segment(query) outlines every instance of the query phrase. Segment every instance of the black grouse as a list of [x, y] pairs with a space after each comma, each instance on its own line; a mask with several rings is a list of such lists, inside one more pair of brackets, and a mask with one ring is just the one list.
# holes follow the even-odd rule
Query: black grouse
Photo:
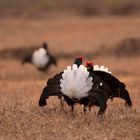
[[45, 100], [49, 98], [49, 96], [58, 96], [61, 100], [63, 96], [67, 104], [71, 107], [73, 113], [75, 103], [78, 103], [82, 105], [84, 105], [84, 112], [86, 112], [86, 108], [89, 107], [89, 108], [93, 106], [93, 105], [101, 107], [98, 113], [99, 114], [103, 114], [105, 111], [107, 107], [107, 102], [109, 98], [113, 99], [115, 97], [123, 98], [130, 107], [132, 104], [129, 94], [125, 87], [124, 83], [120, 82], [118, 79], [111, 75], [111, 71], [110, 73], [106, 67], [105, 69], [102, 65], [100, 68], [96, 68], [100, 66], [94, 66], [94, 68], [92, 63], [87, 63], [85, 68], [82, 64], [82, 59], [78, 57], [75, 61], [73, 67], [69, 66], [63, 71], [48, 80], [47, 85], [43, 90], [39, 100], [39, 104], [40, 106], [44, 106], [47, 104]]
[[71, 107], [72, 111], [73, 111], [75, 103], [79, 103], [83, 105], [84, 105], [84, 111], [86, 111], [85, 108], [94, 105], [96, 105], [100, 107], [99, 114], [104, 113], [105, 110], [107, 105], [106, 104], [108, 98], [108, 94], [104, 90], [100, 88], [101, 81], [100, 81], [97, 83], [95, 83], [96, 85], [93, 84], [93, 78], [89, 75], [91, 75], [90, 72], [87, 71], [87, 68], [82, 65], [81, 66], [82, 62], [80, 58], [76, 59], [75, 63], [72, 67], [70, 66], [67, 67], [67, 69], [60, 73], [56, 75], [52, 78], [48, 80], [47, 84], [48, 85], [44, 88], [39, 100], [39, 105], [42, 106], [46, 105], [46, 99], [48, 99], [50, 95], [51, 96], [56, 96], [61, 97], [63, 96], [68, 105]]
[[55, 65], [56, 67], [57, 63], [57, 62], [54, 56], [51, 55], [48, 49], [48, 45], [47, 43], [43, 43], [42, 47], [41, 47], [34, 51], [31, 55], [25, 56], [22, 62], [22, 64], [29, 63], [33, 64], [38, 70], [43, 71], [47, 71], [51, 65]]

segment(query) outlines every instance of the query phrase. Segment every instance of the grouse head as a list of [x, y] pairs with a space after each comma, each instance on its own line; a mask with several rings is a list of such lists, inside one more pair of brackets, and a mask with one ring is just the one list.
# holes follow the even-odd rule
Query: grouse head
[[74, 62], [74, 65], [75, 63], [78, 67], [83, 64], [82, 63], [83, 58], [81, 57], [77, 57]]
[[93, 72], [93, 63], [91, 62], [86, 62], [86, 66], [88, 71], [91, 72]]

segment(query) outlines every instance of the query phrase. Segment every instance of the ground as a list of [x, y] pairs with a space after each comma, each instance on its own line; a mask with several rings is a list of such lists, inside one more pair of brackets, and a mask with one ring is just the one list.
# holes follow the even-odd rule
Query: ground
[[[0, 58], [0, 140], [19, 139], [36, 139], [43, 140], [41, 139], [55, 140], [53, 139], [62, 140], [94, 140], [140, 140], [140, 103], [139, 94], [140, 86], [139, 88], [140, 78], [140, 57], [135, 55], [128, 57], [124, 56], [110, 55], [103, 52], [103, 48], [110, 49], [117, 47], [116, 44], [126, 38], [140, 38], [140, 21], [139, 17], [95, 17], [86, 18], [76, 17], [68, 18], [55, 19], [39, 19], [41, 20], [33, 19], [12, 19], [6, 18], [1, 20], [0, 24], [0, 54], [4, 56]], [[113, 75], [115, 76], [125, 83], [133, 103], [132, 108], [126, 108], [124, 105], [124, 101], [120, 99], [114, 99], [113, 102], [108, 101], [108, 106], [105, 113], [102, 117], [97, 115], [98, 109], [99, 108], [93, 107], [91, 112], [89, 112], [83, 116], [82, 107], [77, 105], [73, 116], [71, 113], [69, 107], [66, 106], [64, 111], [60, 109], [60, 104], [58, 98], [56, 97], [49, 98], [48, 105], [43, 108], [38, 107], [38, 101], [43, 88], [45, 86], [48, 79], [57, 73], [61, 71], [68, 65], [72, 64], [76, 55], [81, 56], [82, 53], [85, 60], [92, 60], [94, 64], [103, 64], [111, 70]], [[47, 73], [42, 73], [38, 71], [31, 65], [21, 65], [21, 60], [17, 57], [9, 56], [13, 54], [7, 56], [1, 53], [4, 49], [9, 49], [29, 48], [32, 46], [40, 45], [44, 41], [48, 42], [50, 51], [58, 58], [58, 66], [56, 67], [52, 66]], [[94, 52], [98, 52], [102, 52], [102, 54], [94, 55]]]

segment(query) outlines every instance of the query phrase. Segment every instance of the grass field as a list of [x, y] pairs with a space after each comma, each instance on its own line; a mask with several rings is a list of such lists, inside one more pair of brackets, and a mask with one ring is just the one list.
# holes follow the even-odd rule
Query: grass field
[[[129, 57], [124, 55], [124, 56], [115, 55], [106, 53], [103, 48], [108, 50], [117, 48], [116, 44], [127, 38], [140, 38], [140, 21], [139, 17], [106, 17], [101, 18], [97, 17], [91, 18], [70, 18], [50, 19], [51, 20], [43, 19], [37, 20], [9, 18], [2, 19], [0, 23], [0, 140], [23, 139], [38, 140], [84, 140], [140, 140], [140, 100], [139, 96], [140, 86], [139, 87], [140, 79], [140, 55], [134, 55]], [[64, 111], [60, 109], [60, 105], [59, 100], [55, 97], [49, 98], [48, 105], [43, 108], [38, 107], [38, 100], [43, 88], [46, 84], [47, 80], [54, 75], [62, 70], [68, 65], [72, 64], [75, 56], [83, 54], [84, 59], [92, 60], [94, 64], [103, 64], [111, 70], [113, 74], [125, 83], [132, 99], [133, 103], [133, 107], [130, 109], [124, 108], [124, 102], [120, 99], [114, 99], [113, 102], [108, 101], [108, 107], [104, 116], [100, 117], [97, 116], [98, 108], [93, 107], [91, 112], [89, 112], [83, 116], [82, 107], [77, 105], [73, 115], [72, 115], [68, 106], [66, 106]], [[58, 63], [58, 67], [52, 66], [48, 73], [41, 73], [35, 69], [32, 65], [21, 65], [19, 54], [12, 53], [12, 50], [20, 49], [24, 50], [34, 46], [37, 47], [44, 41], [48, 41], [50, 52], [51, 50], [53, 55], [59, 56]], [[9, 50], [8, 54], [5, 54], [3, 50]], [[103, 52], [98, 54], [94, 55], [94, 52]]]

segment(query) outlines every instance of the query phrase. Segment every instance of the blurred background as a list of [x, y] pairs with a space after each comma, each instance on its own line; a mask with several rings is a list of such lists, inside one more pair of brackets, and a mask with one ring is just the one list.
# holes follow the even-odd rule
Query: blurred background
[[35, 0], [26, 0], [22, 1], [16, 0], [9, 1], [11, 0], [1, 0], [0, 3], [0, 15], [2, 16], [17, 17], [21, 16], [32, 17], [36, 17], [36, 18], [40, 17], [57, 16], [60, 14], [67, 16], [70, 15], [89, 16], [98, 15], [139, 15], [140, 13], [140, 8], [139, 10], [140, 5], [140, 1], [138, 0], [112, 0], [76, 0], [78, 1], [72, 0], [39, 0], [41, 1]]
[[[85, 60], [91, 60], [95, 64], [103, 64], [110, 68], [116, 75], [132, 73], [132, 70], [137, 68], [133, 60], [139, 59], [140, 51], [140, 38], [140, 1], [138, 0], [94, 0], [47, 0], [26, 0], [22, 1], [16, 0], [0, 0], [0, 62], [1, 71], [0, 78], [2, 79], [6, 77], [13, 79], [25, 79], [30, 77], [34, 78], [38, 74], [37, 70], [33, 67], [29, 65], [24, 66], [18, 65], [25, 55], [26, 55], [42, 45], [43, 41], [48, 43], [50, 52], [55, 56], [58, 61], [58, 68], [52, 67], [51, 73], [49, 70], [48, 75], [53, 74], [63, 69], [67, 65], [72, 63], [75, 57], [79, 56], [83, 56]], [[8, 65], [16, 65], [7, 74], [4, 65]], [[25, 70], [29, 70], [25, 76], [24, 73]], [[22, 71], [16, 72], [17, 67]], [[8, 61], [11, 64], [4, 63]], [[118, 61], [119, 58], [122, 61]], [[139, 73], [138, 71], [134, 73]]]
[[[0, 107], [0, 139], [43, 139], [78, 139], [79, 136], [82, 139], [120, 139], [126, 139], [131, 140], [140, 138], [139, 132], [140, 128], [139, 121], [140, 123], [140, 102], [139, 97], [140, 85], [139, 87], [140, 79], [140, 0], [0, 0]], [[84, 65], [86, 61], [91, 61], [95, 64], [102, 65], [109, 68], [113, 75], [125, 83], [133, 102], [132, 110], [128, 110], [124, 109], [124, 102], [121, 100], [116, 100], [110, 103], [106, 112], [107, 117], [105, 118], [104, 124], [97, 118], [94, 108], [90, 115], [85, 119], [79, 109], [75, 118], [65, 113], [59, 111], [59, 102], [57, 98], [50, 98], [48, 105], [44, 110], [46, 114], [42, 113], [40, 108], [38, 106], [38, 100], [43, 88], [46, 84], [47, 80], [66, 68], [68, 65], [72, 65], [76, 56], [83, 56]], [[34, 66], [29, 64], [23, 65], [21, 63], [24, 57], [29, 54], [32, 54], [33, 51], [41, 46], [43, 42], [47, 42], [50, 53], [57, 59], [57, 66], [51, 66], [47, 72], [47, 73], [38, 71]], [[81, 118], [83, 118], [83, 122], [81, 124]], [[69, 118], [71, 120], [69, 124], [68, 123]], [[94, 122], [92, 118], [96, 118]], [[89, 123], [93, 121], [92, 125]]]

